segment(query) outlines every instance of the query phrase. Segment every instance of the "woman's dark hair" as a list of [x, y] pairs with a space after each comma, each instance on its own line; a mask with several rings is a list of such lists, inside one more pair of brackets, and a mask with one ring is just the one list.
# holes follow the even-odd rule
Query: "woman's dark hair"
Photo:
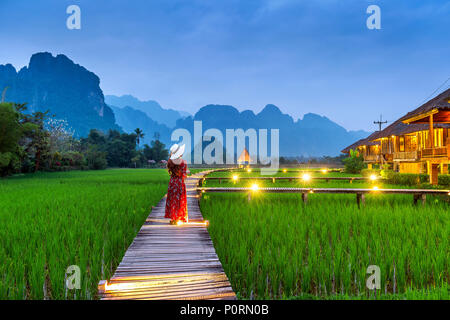
[[182, 174], [181, 170], [181, 166], [180, 165], [176, 165], [170, 158], [167, 163], [167, 165], [168, 171], [171, 176], [175, 176], [180, 177]]

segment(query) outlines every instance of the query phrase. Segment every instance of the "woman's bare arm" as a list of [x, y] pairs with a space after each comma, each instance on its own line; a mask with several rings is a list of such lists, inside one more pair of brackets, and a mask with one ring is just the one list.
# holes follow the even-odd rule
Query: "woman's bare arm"
[[183, 160], [186, 166], [186, 174], [188, 175], [192, 174], [191, 173], [187, 166], [187, 161], [185, 160]]

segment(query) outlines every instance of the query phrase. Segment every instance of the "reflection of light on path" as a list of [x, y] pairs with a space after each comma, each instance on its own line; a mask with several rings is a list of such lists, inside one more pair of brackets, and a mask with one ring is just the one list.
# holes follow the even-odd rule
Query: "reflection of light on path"
[[177, 226], [209, 226], [209, 221], [207, 220], [205, 220], [200, 222], [196, 221], [185, 222], [179, 221], [177, 222]]
[[184, 287], [187, 289], [205, 285], [205, 283], [210, 283], [210, 288], [215, 288], [218, 292], [214, 295], [223, 296], [226, 294], [229, 296], [233, 296], [234, 294], [220, 292], [220, 288], [228, 280], [224, 273], [213, 273], [181, 273], [163, 274], [151, 276], [135, 276], [114, 278], [108, 281], [101, 281], [98, 287], [99, 291], [103, 293], [108, 293], [108, 296], [112, 297], [127, 294], [129, 299], [138, 298], [142, 291], [146, 293], [148, 300], [153, 293], [156, 297], [162, 294], [171, 294], [172, 292], [175, 294]]

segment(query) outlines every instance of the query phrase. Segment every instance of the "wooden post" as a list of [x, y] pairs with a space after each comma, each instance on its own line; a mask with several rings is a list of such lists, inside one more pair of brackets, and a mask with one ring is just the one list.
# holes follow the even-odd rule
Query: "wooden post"
[[421, 199], [422, 203], [422, 205], [425, 205], [426, 201], [426, 194], [414, 194], [414, 205], [417, 205], [418, 200]]
[[105, 293], [106, 290], [105, 289], [107, 282], [107, 280], [100, 280], [98, 284], [98, 293], [101, 294]]
[[430, 184], [435, 185], [439, 184], [438, 183], [438, 174], [439, 170], [438, 168], [438, 164], [435, 164], [431, 163], [430, 166]]
[[430, 148], [434, 148], [434, 132], [433, 121], [433, 117], [432, 113], [429, 117], [429, 146]]
[[426, 194], [421, 194], [422, 205], [425, 205], [426, 201]]
[[272, 183], [275, 183], [275, 178], [272, 178]]
[[352, 184], [353, 180], [354, 179], [349, 179], [349, 183]]
[[308, 197], [308, 193], [306, 192], [302, 192], [302, 200], [304, 204], [307, 204]]
[[252, 194], [250, 191], [248, 194], [248, 201], [249, 203], [252, 199]]
[[418, 194], [413, 194], [413, 204], [416, 205], [417, 205], [417, 201], [418, 201], [420, 195]]
[[219, 180], [219, 184], [221, 184], [221, 178], [217, 179]]
[[358, 193], [357, 192], [356, 197], [358, 208], [360, 208], [362, 204], [363, 206], [365, 202], [365, 198], [364, 194], [360, 193]]

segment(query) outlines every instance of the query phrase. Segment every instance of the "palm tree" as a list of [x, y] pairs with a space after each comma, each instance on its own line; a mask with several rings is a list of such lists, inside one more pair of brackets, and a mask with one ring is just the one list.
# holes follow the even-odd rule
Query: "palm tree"
[[136, 136], [136, 141], [139, 146], [140, 143], [140, 139], [142, 139], [145, 135], [141, 129], [137, 128], [136, 128], [134, 132], [135, 132]]
[[7, 91], [9, 87], [7, 86], [6, 86], [3, 91], [2, 94], [1, 104], [2, 103], [6, 102], [5, 101], [6, 91]]

